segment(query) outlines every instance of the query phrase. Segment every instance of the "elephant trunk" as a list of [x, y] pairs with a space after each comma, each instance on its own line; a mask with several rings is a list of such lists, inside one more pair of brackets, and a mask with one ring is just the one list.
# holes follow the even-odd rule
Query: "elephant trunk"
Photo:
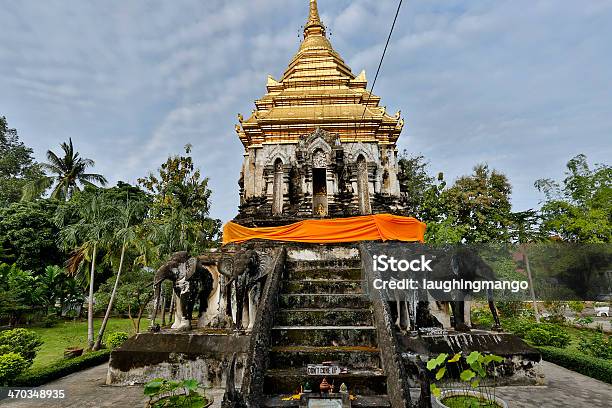
[[154, 304], [151, 318], [150, 325], [152, 328], [155, 324], [155, 321], [157, 313], [159, 307], [161, 290], [161, 283], [163, 282], [159, 282], [154, 284]]

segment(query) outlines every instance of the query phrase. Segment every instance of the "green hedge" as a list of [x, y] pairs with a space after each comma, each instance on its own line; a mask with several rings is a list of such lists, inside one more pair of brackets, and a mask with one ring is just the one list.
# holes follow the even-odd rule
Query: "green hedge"
[[32, 387], [39, 386], [51, 381], [76, 372], [88, 368], [101, 364], [109, 360], [110, 354], [110, 349], [105, 349], [99, 351], [87, 353], [81, 356], [70, 359], [59, 360], [58, 362], [47, 366], [26, 371], [10, 382], [10, 385], [17, 386], [28, 386]]
[[579, 352], [551, 347], [536, 347], [541, 353], [543, 359], [571, 370], [607, 383], [612, 384], [612, 362], [604, 359], [592, 357]]

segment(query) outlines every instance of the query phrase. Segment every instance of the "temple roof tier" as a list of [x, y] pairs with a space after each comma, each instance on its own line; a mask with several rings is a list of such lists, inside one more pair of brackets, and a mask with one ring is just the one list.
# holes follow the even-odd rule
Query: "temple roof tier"
[[333, 48], [326, 35], [326, 29], [320, 19], [316, 0], [310, 0], [308, 19], [304, 28], [304, 38], [297, 52], [280, 80], [276, 80], [270, 75], [267, 81], [267, 93], [255, 102], [256, 108], [248, 119], [241, 118], [236, 130], [245, 148], [258, 146], [269, 143], [297, 143], [302, 135], [319, 128], [338, 134], [341, 141], [377, 142], [381, 144], [395, 144], [403, 126], [403, 121], [398, 113], [394, 115], [389, 115], [384, 107], [379, 106], [380, 98], [367, 90], [367, 81], [364, 70], [357, 76], [353, 74], [350, 68]]

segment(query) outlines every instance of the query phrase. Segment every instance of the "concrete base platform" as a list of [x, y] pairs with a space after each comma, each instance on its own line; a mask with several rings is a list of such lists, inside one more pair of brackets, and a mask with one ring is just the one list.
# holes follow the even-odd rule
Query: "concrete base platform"
[[460, 352], [468, 353], [472, 351], [478, 351], [482, 353], [498, 355], [505, 358], [504, 362], [499, 365], [498, 370], [501, 374], [497, 381], [498, 385], [543, 385], [545, 381], [540, 353], [535, 349], [513, 334], [478, 330], [473, 330], [469, 332], [445, 331], [441, 333], [436, 333], [421, 335], [401, 335], [401, 342], [404, 353], [404, 359], [413, 378], [411, 386], [417, 386], [416, 373], [410, 362], [414, 355], [418, 354], [424, 362], [437, 356], [441, 353], [446, 353], [450, 355]]
[[223, 386], [226, 368], [231, 360], [233, 353], [237, 353], [237, 379], [242, 378], [242, 370], [249, 344], [250, 336], [237, 334], [227, 330], [196, 330], [188, 332], [177, 332], [168, 330], [157, 333], [140, 333], [126, 341], [122, 346], [111, 353], [106, 384], [112, 385], [129, 385], [146, 383], [152, 379], [160, 377], [177, 380], [193, 378], [209, 386]]

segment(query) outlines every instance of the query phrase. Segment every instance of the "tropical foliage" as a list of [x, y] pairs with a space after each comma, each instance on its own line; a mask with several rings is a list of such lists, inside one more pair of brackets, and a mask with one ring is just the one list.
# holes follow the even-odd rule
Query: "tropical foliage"
[[47, 162], [40, 165], [49, 175], [41, 177], [25, 186], [24, 191], [24, 199], [30, 199], [35, 198], [41, 195], [41, 193], [51, 187], [51, 198], [67, 200], [73, 195], [75, 191], [79, 191], [81, 186], [93, 186], [97, 183], [103, 186], [108, 182], [105, 177], [99, 174], [93, 173], [88, 173], [87, 169], [94, 166], [95, 162], [91, 159], [80, 157], [80, 154], [75, 150], [71, 138], [68, 143], [63, 142], [60, 146], [63, 152], [59, 156], [51, 150], [47, 150]]
[[16, 129], [8, 127], [7, 119], [3, 116], [0, 116], [0, 206], [4, 207], [9, 204], [20, 200], [24, 186], [33, 181], [37, 180], [43, 176], [40, 166], [36, 163], [33, 157], [33, 150], [22, 143], [19, 139]]

